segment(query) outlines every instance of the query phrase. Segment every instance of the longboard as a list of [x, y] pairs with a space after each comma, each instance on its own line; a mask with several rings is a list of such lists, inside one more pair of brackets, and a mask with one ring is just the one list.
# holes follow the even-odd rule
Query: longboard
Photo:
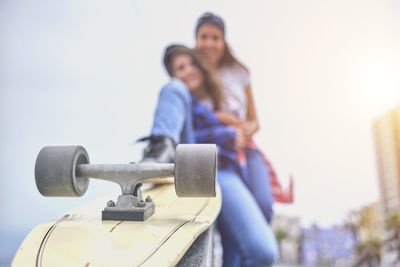
[[19, 248], [12, 262], [12, 266], [37, 266], [41, 267], [56, 266], [170, 266], [176, 265], [197, 237], [210, 227], [217, 217], [221, 207], [221, 193], [217, 185], [215, 198], [180, 198], [176, 196], [173, 184], [161, 184], [143, 192], [144, 196], [149, 196], [153, 199], [156, 206], [156, 213], [145, 221], [101, 221], [101, 211], [108, 199], [115, 199], [117, 194], [105, 197], [71, 211], [57, 220], [44, 223], [38, 226], [30, 232]]

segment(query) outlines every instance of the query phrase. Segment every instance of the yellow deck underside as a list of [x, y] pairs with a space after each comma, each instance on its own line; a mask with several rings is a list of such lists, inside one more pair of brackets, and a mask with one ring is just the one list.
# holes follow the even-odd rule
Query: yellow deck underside
[[101, 221], [101, 212], [109, 197], [103, 198], [72, 211], [58, 220], [44, 223], [36, 227], [26, 238], [15, 255], [12, 266], [41, 266], [46, 267], [77, 266], [173, 266], [178, 262], [196, 238], [214, 222], [219, 212], [221, 205], [221, 197], [219, 188], [217, 188], [217, 198], [177, 198], [173, 184], [164, 184], [144, 192], [144, 196], [150, 195], [156, 205], [156, 213], [144, 222], [118, 221]]

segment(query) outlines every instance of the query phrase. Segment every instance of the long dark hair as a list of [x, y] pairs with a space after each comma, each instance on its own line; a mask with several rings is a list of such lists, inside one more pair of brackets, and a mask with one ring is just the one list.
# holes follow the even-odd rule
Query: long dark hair
[[204, 25], [212, 25], [220, 29], [221, 30], [224, 37], [224, 45], [225, 43], [224, 53], [218, 65], [218, 69], [219, 68], [226, 66], [232, 66], [237, 65], [241, 67], [248, 72], [248, 71], [247, 67], [238, 60], [233, 54], [230, 47], [227, 43], [225, 39], [225, 23], [223, 19], [221, 17], [210, 12], [206, 12], [201, 16], [199, 18], [196, 25], [195, 32], [196, 36], [200, 27]]
[[204, 81], [204, 86], [207, 93], [210, 97], [213, 102], [215, 110], [220, 110], [223, 100], [223, 93], [220, 85], [215, 78], [211, 69], [206, 62], [201, 54], [198, 52], [185, 46], [181, 45], [174, 44], [169, 46], [165, 49], [163, 62], [168, 74], [172, 77], [174, 76], [173, 71], [173, 61], [176, 56], [181, 55], [187, 55], [191, 57], [194, 65], [200, 70], [203, 75]]
[[225, 46], [224, 53], [219, 63], [219, 67], [230, 66], [232, 66], [237, 65], [241, 67], [247, 72], [249, 72], [247, 67], [238, 60], [233, 54], [230, 47], [224, 39]]

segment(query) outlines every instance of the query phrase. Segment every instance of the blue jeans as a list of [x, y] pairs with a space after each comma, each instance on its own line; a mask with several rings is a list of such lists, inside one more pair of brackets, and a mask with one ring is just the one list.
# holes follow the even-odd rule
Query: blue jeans
[[153, 126], [151, 132], [151, 134], [155, 136], [160, 135], [165, 135], [173, 139], [176, 144], [183, 143], [195, 143], [195, 139], [192, 118], [192, 98], [189, 90], [184, 83], [177, 79], [172, 79], [170, 82], [163, 86], [159, 95], [159, 98], [156, 110], [154, 116]]
[[274, 234], [257, 202], [252, 193], [242, 180], [237, 173], [232, 170], [220, 170], [218, 172], [218, 179], [222, 193], [222, 208], [218, 220], [218, 227], [221, 233], [223, 249], [223, 266], [229, 267], [242, 266], [270, 266], [275, 262], [278, 257], [278, 246]]
[[[221, 233], [224, 250], [224, 266], [269, 266], [276, 260], [278, 253], [275, 237], [265, 217], [272, 216], [272, 195], [266, 192], [270, 185], [265, 186], [266, 180], [258, 178], [267, 173], [263, 161], [260, 168], [259, 163], [262, 158], [257, 150], [248, 150], [246, 154], [248, 162], [250, 183], [246, 186], [236, 172], [227, 170], [218, 170], [218, 179], [222, 193], [222, 207], [218, 222]], [[188, 88], [179, 80], [173, 79], [163, 87], [160, 93], [158, 102], [154, 117], [153, 127], [151, 133], [153, 135], [167, 135], [177, 143], [195, 143], [192, 114], [192, 99]], [[260, 208], [262, 203], [266, 208]]]
[[250, 148], [246, 148], [245, 151], [247, 163], [248, 174], [249, 178], [246, 182], [256, 201], [260, 207], [267, 221], [271, 222], [273, 214], [273, 198], [270, 181], [269, 173], [269, 169], [267, 165], [266, 165], [262, 156], [258, 149]]

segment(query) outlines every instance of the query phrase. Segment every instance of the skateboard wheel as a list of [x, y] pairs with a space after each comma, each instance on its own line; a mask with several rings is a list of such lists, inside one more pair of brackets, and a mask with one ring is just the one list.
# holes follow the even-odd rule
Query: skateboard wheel
[[180, 197], [213, 197], [216, 195], [215, 188], [217, 169], [217, 147], [213, 144], [204, 144], [198, 145], [187, 144], [177, 145], [175, 157], [175, 186], [176, 194]]
[[35, 178], [37, 187], [40, 193], [45, 196], [81, 196], [86, 192], [88, 185], [89, 179], [76, 177], [76, 166], [80, 164], [88, 164], [89, 160], [87, 152], [82, 146], [46, 146], [40, 151], [36, 160], [35, 169]]

